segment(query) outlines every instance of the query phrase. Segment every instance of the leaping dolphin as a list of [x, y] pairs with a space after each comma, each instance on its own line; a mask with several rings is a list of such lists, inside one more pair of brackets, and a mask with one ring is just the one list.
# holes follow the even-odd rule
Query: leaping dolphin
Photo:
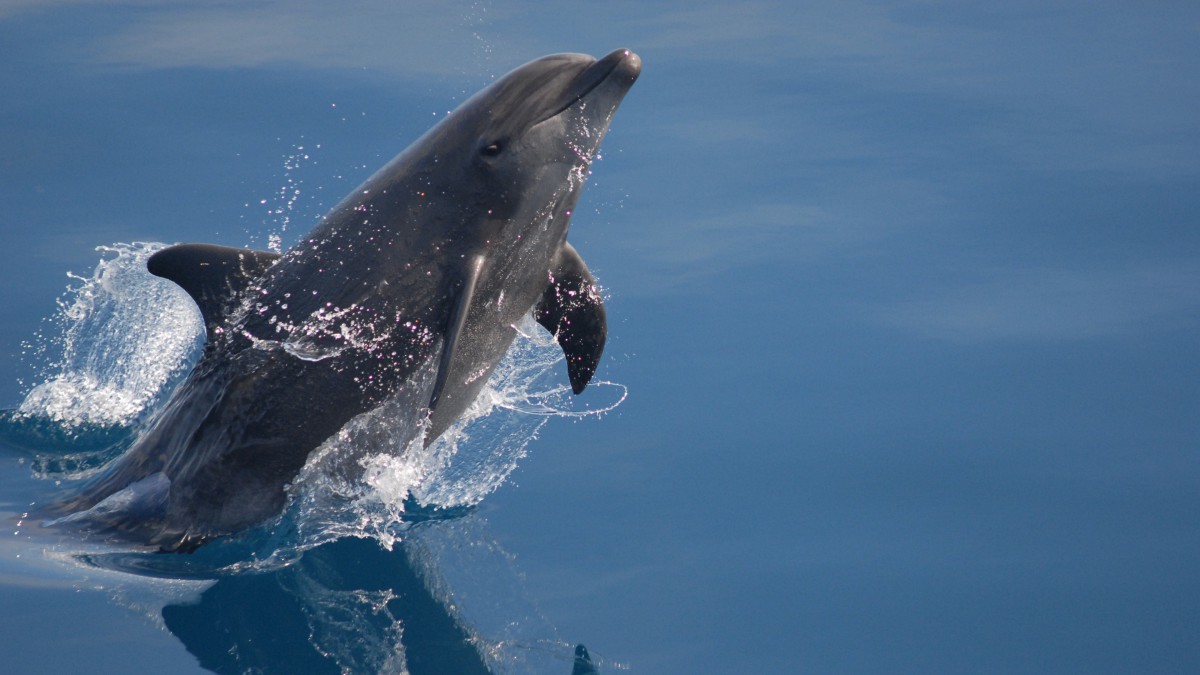
[[[592, 275], [567, 238], [568, 225], [593, 158], [618, 106], [642, 70], [638, 55], [619, 49], [599, 60], [580, 54], [549, 55], [521, 66], [473, 96], [348, 195], [285, 255], [205, 244], [183, 244], [160, 250], [148, 260], [149, 272], [177, 283], [195, 300], [205, 322], [207, 342], [201, 359], [130, 449], [75, 494], [50, 509], [64, 520], [104, 521], [105, 526], [166, 550], [188, 549], [267, 520], [286, 505], [286, 490], [313, 450], [354, 417], [402, 394], [428, 409], [427, 445], [444, 432], [472, 402], [515, 337], [514, 324], [531, 311], [563, 348], [573, 392], [580, 393], [595, 372], [606, 338], [605, 310]], [[127, 523], [130, 504], [137, 504], [137, 524]]]

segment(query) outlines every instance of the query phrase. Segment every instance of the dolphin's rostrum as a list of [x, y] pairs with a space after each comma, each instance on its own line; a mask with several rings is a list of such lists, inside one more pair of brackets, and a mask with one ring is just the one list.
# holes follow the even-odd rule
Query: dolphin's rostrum
[[579, 394], [593, 376], [606, 340], [605, 310], [588, 267], [565, 237], [592, 159], [619, 103], [640, 73], [639, 57], [620, 49], [599, 60], [578, 53], [547, 56], [520, 67], [473, 96], [341, 201], [302, 241], [282, 255], [206, 244], [184, 244], [160, 250], [147, 261], [150, 272], [178, 283], [194, 299], [205, 321], [207, 344], [199, 362], [130, 449], [75, 494], [50, 509], [60, 521], [105, 528], [168, 550], [188, 548], [261, 522], [282, 511], [287, 489], [313, 450], [353, 418], [400, 394], [428, 409], [427, 445], [444, 432], [468, 408], [515, 337], [514, 325], [530, 312], [554, 335], [565, 354], [572, 389]]

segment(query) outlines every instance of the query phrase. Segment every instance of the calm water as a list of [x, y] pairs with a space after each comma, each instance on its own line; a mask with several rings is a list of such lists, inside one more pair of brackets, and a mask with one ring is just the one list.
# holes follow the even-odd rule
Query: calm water
[[[304, 520], [282, 554], [267, 533], [186, 556], [141, 555], [90, 545], [12, 519], [55, 489], [47, 461], [100, 462], [112, 437], [68, 423], [32, 430], [0, 447], [0, 507], [9, 525], [0, 538], [0, 643], [6, 672], [398, 671], [427, 672], [571, 672], [576, 643], [584, 643], [603, 672], [1194, 672], [1200, 665], [1194, 627], [1200, 619], [1200, 264], [1200, 11], [1184, 5], [1136, 8], [1126, 3], [625, 3], [544, 10], [535, 3], [104, 3], [21, 1], [0, 4], [0, 271], [6, 288], [0, 350], [0, 407], [13, 408], [63, 371], [94, 373], [90, 395], [59, 402], [75, 422], [134, 415], [179, 376], [193, 346], [186, 307], [134, 274], [91, 281], [101, 261], [136, 260], [138, 242], [205, 241], [262, 248], [293, 243], [332, 204], [489, 79], [546, 52], [637, 50], [646, 68], [619, 111], [574, 219], [570, 237], [606, 289], [611, 337], [590, 409], [622, 403], [603, 417], [497, 412], [472, 435], [463, 453], [503, 470], [462, 471], [439, 483], [479, 502], [460, 517], [389, 531], [386, 473], [363, 522]], [[89, 287], [115, 302], [83, 322], [67, 311]], [[554, 350], [533, 343], [514, 363], [526, 372]]]

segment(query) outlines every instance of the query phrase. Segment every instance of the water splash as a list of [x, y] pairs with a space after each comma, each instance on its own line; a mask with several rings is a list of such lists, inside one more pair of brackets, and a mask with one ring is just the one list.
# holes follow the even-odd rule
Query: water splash
[[427, 480], [411, 490], [420, 502], [445, 507], [471, 506], [499, 487], [527, 454], [526, 448], [550, 417], [581, 417], [606, 413], [624, 401], [627, 393], [623, 386], [604, 382], [593, 383], [587, 397], [575, 398], [565, 382], [562, 352], [553, 338], [539, 327], [529, 315], [518, 327], [518, 336], [478, 397], [454, 426], [430, 447], [438, 462]]
[[204, 325], [190, 298], [177, 285], [146, 273], [145, 260], [165, 244], [139, 242], [98, 247], [102, 257], [90, 277], [71, 275], [75, 282], [58, 301], [58, 309], [51, 321], [55, 333], [39, 351], [59, 354], [42, 367], [44, 381], [30, 390], [16, 411], [13, 421], [48, 422], [68, 432], [90, 427], [109, 428], [135, 425], [165, 391], [185, 373], [199, 353]]
[[501, 486], [527, 453], [527, 447], [550, 417], [578, 417], [604, 414], [618, 406], [627, 396], [624, 386], [600, 381], [581, 404], [563, 383], [565, 367], [559, 345], [527, 315], [519, 327], [518, 336], [471, 407], [440, 437], [425, 448], [426, 412], [419, 402], [427, 399], [434, 380], [436, 357], [404, 388], [383, 405], [353, 420], [314, 452], [295, 484], [289, 517], [297, 531], [293, 536], [299, 546], [306, 549], [342, 536], [370, 536], [389, 548], [404, 536], [414, 507], [445, 513], [463, 513]]

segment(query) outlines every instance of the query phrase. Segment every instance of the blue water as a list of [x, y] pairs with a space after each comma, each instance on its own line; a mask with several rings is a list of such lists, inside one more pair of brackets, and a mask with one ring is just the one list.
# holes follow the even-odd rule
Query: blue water
[[[0, 7], [0, 278], [4, 280], [0, 407], [37, 406], [49, 419], [19, 424], [0, 446], [0, 643], [6, 672], [398, 671], [402, 652], [412, 670], [570, 673], [579, 642], [603, 672], [910, 672], [1179, 673], [1200, 669], [1200, 382], [1200, 59], [1195, 38], [1200, 12], [1185, 4], [1149, 9], [1127, 3], [677, 2], [557, 7], [479, 2], [78, 3], [50, 1]], [[639, 52], [645, 71], [619, 110], [573, 220], [571, 239], [604, 288], [611, 329], [595, 398], [580, 402], [610, 413], [575, 418], [518, 402], [565, 383], [565, 376], [515, 380], [462, 447], [471, 462], [428, 483], [464, 507], [427, 522], [393, 523], [412, 473], [380, 456], [373, 484], [356, 492], [309, 475], [316, 502], [353, 508], [290, 511], [278, 531], [176, 557], [131, 553], [41, 530], [19, 516], [63, 480], [108, 458], [188, 364], [195, 335], [171, 290], [145, 288], [134, 266], [105, 291], [136, 301], [70, 314], [103, 261], [136, 260], [137, 242], [207, 241], [260, 248], [290, 245], [335, 201], [491, 78], [546, 52], [606, 53], [621, 46]], [[555, 351], [533, 342], [515, 363], [535, 372]], [[97, 375], [41, 390], [61, 373]]]

